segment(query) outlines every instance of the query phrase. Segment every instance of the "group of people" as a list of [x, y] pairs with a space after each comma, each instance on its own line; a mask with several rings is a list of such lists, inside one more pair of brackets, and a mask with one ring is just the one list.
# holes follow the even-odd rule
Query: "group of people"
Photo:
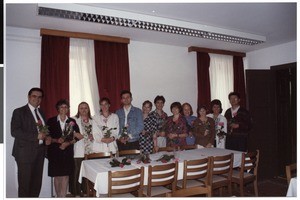
[[228, 97], [232, 107], [225, 111], [225, 116], [222, 115], [222, 103], [216, 99], [211, 102], [210, 108], [200, 105], [197, 110], [197, 116], [194, 116], [192, 106], [188, 103], [173, 102], [170, 107], [172, 115], [168, 116], [164, 110], [165, 98], [157, 95], [154, 100], [155, 108], [152, 112], [153, 103], [148, 100], [144, 102], [141, 109], [132, 105], [132, 95], [130, 91], [125, 90], [121, 92], [120, 96], [123, 107], [114, 113], [110, 112], [110, 99], [105, 97], [100, 99], [100, 111], [92, 117], [88, 103], [82, 101], [78, 106], [78, 113], [73, 117], [68, 116], [70, 106], [68, 101], [64, 99], [58, 101], [55, 105], [58, 115], [46, 120], [44, 113], [38, 108], [44, 95], [43, 90], [39, 88], [32, 88], [28, 93], [28, 104], [14, 110], [11, 123], [11, 133], [15, 140], [12, 154], [15, 158], [18, 168], [18, 181], [19, 185], [18, 192], [19, 197], [38, 197], [41, 188], [44, 158], [45, 154], [49, 161], [48, 175], [54, 178], [54, 184], [57, 197], [65, 197], [68, 190], [75, 196], [86, 194], [84, 184], [79, 184], [78, 179], [81, 164], [86, 154], [101, 152], [110, 152], [114, 154], [121, 150], [140, 149], [143, 154], [148, 154], [157, 152], [159, 148], [168, 146], [175, 147], [189, 145], [200, 145], [207, 148], [214, 147], [243, 151], [247, 151], [247, 142], [248, 132], [251, 127], [251, 118], [249, 112], [239, 105], [240, 97], [238, 93], [234, 92], [230, 93]]

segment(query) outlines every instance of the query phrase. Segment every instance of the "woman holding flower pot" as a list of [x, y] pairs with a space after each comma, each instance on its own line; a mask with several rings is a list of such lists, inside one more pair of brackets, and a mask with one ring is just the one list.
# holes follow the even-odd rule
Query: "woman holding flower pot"
[[207, 148], [212, 147], [213, 147], [214, 142], [215, 138], [215, 123], [213, 119], [209, 117], [206, 116], [207, 110], [208, 109], [204, 106], [200, 106], [197, 110], [198, 117], [194, 122], [193, 135], [195, 136], [196, 140], [195, 144], [197, 144]]
[[105, 98], [101, 98], [99, 102], [100, 106], [100, 113], [96, 114], [93, 118], [92, 133], [94, 138], [93, 147], [93, 152], [112, 152], [114, 155], [118, 149], [116, 141], [117, 137], [118, 139], [119, 127], [119, 119], [117, 115], [113, 113], [110, 112], [110, 103], [111, 105], [109, 98], [103, 97]]
[[58, 197], [65, 197], [67, 193], [67, 190], [69, 182], [69, 178], [72, 174], [74, 169], [73, 148], [74, 143], [82, 138], [82, 136], [79, 132], [79, 128], [74, 119], [68, 117], [67, 115], [69, 111], [69, 102], [63, 98], [56, 103], [56, 108], [58, 112], [58, 115], [51, 118], [46, 122], [49, 127], [49, 134], [51, 138], [51, 143], [48, 147], [48, 158], [49, 162], [48, 169], [48, 174], [50, 177], [54, 177], [54, 183], [56, 195]]
[[227, 131], [227, 119], [222, 115], [221, 114], [223, 109], [222, 108], [221, 100], [215, 99], [211, 101], [211, 109], [212, 113], [208, 114], [207, 117], [210, 117], [214, 119], [215, 123], [216, 138], [215, 139], [215, 146], [218, 148], [225, 148], [226, 135]]

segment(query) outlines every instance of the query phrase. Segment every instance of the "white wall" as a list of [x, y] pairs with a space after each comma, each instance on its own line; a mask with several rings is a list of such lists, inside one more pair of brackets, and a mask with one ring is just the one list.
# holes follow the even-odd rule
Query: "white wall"
[[[27, 103], [27, 94], [30, 88], [35, 87], [39, 87], [40, 83], [40, 67], [41, 47], [39, 31], [26, 29], [12, 28], [6, 28], [6, 64], [5, 68], [6, 74], [6, 114], [6, 122], [5, 120], [6, 128], [5, 136], [6, 154], [6, 197], [18, 197], [17, 190], [18, 186], [17, 177], [17, 167], [14, 158], [11, 154], [14, 140], [10, 133], [10, 124], [12, 113], [15, 108], [23, 106]], [[51, 180], [47, 175], [48, 171], [47, 170], [48, 163], [45, 158], [44, 171], [43, 184], [40, 196], [43, 197], [50, 197]]]
[[182, 103], [189, 102], [196, 111], [197, 92], [196, 53], [189, 53], [187, 48], [172, 46], [139, 42], [131, 41], [129, 48], [129, 53], [131, 89], [133, 96], [133, 105], [140, 107], [145, 100], [149, 100], [152, 102], [157, 95], [163, 95], [166, 100], [164, 111], [171, 115], [170, 106], [172, 102], [177, 101]]
[[296, 41], [292, 41], [294, 42], [291, 42], [275, 46], [255, 51], [250, 52], [246, 54], [246, 58], [244, 59], [245, 63], [245, 69], [270, 69], [270, 66], [285, 64], [295, 62], [297, 62], [297, 45]]
[[[166, 98], [165, 111], [170, 115], [170, 104], [175, 101], [191, 103], [192, 107], [196, 110], [197, 92], [197, 85], [196, 52], [188, 53], [187, 48], [157, 44], [131, 41], [129, 48], [130, 82], [134, 106], [141, 107], [143, 101], [148, 100], [153, 101], [156, 95], [162, 95]], [[10, 134], [10, 122], [13, 110], [27, 103], [27, 92], [31, 87], [39, 86], [40, 80], [40, 74], [41, 40], [38, 30], [34, 30], [19, 28], [7, 27], [6, 46], [6, 64], [5, 68], [6, 78], [6, 105], [5, 122], [6, 130], [5, 134], [6, 166], [6, 197], [17, 197], [17, 170], [15, 162], [11, 154], [13, 143], [13, 139]], [[278, 46], [248, 53], [245, 60], [249, 64], [244, 68], [259, 69], [268, 69], [272, 65], [287, 63], [296, 61], [296, 44], [293, 42]], [[50, 197], [50, 178], [48, 177], [47, 160], [45, 160], [43, 184], [42, 188], [41, 197]]]

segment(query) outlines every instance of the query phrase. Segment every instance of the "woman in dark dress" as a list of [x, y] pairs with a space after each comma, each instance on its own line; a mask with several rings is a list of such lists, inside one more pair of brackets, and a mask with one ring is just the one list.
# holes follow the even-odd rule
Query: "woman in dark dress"
[[[143, 154], [148, 154], [152, 153], [153, 147], [153, 142], [152, 133], [146, 131], [146, 129], [144, 129], [140, 135], [139, 141], [140, 149], [141, 150]], [[149, 114], [152, 109], [152, 102], [151, 102], [148, 100], [146, 100], [142, 105], [143, 118], [144, 122], [144, 127], [146, 127], [146, 121], [149, 117]]]
[[69, 181], [69, 177], [72, 173], [74, 168], [73, 149], [73, 144], [80, 139], [82, 139], [82, 136], [79, 132], [79, 128], [74, 119], [68, 117], [67, 115], [69, 111], [69, 104], [67, 100], [59, 100], [56, 104], [56, 108], [58, 112], [58, 116], [54, 116], [47, 121], [47, 125], [49, 126], [49, 134], [51, 138], [51, 143], [48, 147], [48, 158], [49, 162], [48, 167], [48, 176], [54, 177], [54, 183], [56, 195], [58, 197], [65, 197], [66, 195]]

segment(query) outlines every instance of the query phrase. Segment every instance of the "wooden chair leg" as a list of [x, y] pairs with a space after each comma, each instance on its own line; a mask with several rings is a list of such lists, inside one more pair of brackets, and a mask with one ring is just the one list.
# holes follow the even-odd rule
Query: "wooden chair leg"
[[220, 187], [219, 190], [219, 194], [222, 198], [223, 194], [223, 187]]
[[240, 189], [240, 194], [243, 198], [244, 194], [244, 185], [242, 181], [239, 185]]
[[255, 196], [258, 197], [258, 189], [257, 180], [256, 180], [252, 183], [254, 184], [254, 188]]
[[228, 192], [229, 196], [232, 196], [232, 184], [230, 182], [228, 185]]

